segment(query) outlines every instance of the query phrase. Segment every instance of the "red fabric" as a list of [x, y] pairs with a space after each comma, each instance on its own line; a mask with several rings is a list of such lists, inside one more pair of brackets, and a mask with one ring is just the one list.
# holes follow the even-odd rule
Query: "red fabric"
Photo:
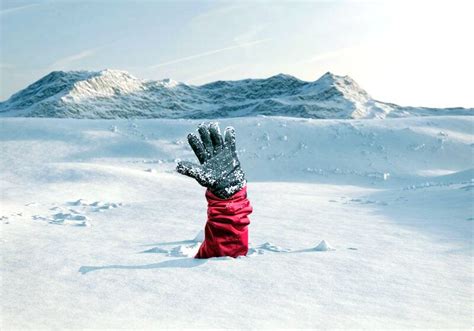
[[248, 226], [250, 222], [248, 215], [252, 212], [252, 208], [248, 199], [246, 187], [245, 187], [228, 199], [221, 199], [216, 196], [207, 189], [206, 198], [208, 202], [208, 219], [205, 228], [205, 239], [200, 248], [195, 258], [207, 258], [225, 256], [235, 257], [247, 254], [248, 248]]

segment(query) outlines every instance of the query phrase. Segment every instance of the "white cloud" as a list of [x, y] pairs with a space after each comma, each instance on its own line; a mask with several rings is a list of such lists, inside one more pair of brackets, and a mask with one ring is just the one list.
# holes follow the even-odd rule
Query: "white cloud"
[[67, 69], [68, 65], [86, 58], [93, 56], [100, 50], [119, 42], [124, 39], [118, 39], [96, 47], [83, 50], [79, 52], [59, 59], [50, 65], [47, 69], [52, 70]]
[[187, 61], [203, 57], [212, 55], [218, 53], [236, 49], [248, 47], [256, 45], [270, 41], [273, 38], [268, 38], [266, 39], [262, 39], [244, 43], [241, 43], [237, 45], [230, 46], [201, 53], [165, 62], [149, 66], [148, 69], [154, 69], [165, 66], [178, 63]]
[[30, 4], [22, 6], [10, 8], [0, 10], [0, 15], [3, 15], [19, 11], [33, 7], [39, 6], [41, 4], [37, 3], [33, 3], [35, 4]]
[[104, 46], [100, 46], [102, 47], [98, 47], [84, 50], [77, 53], [57, 60], [49, 66], [49, 69], [54, 70], [65, 69], [68, 65], [72, 63], [83, 59], [94, 55], [97, 51], [98, 50]]
[[297, 61], [294, 65], [300, 65], [312, 63], [331, 59], [347, 54], [356, 49], [358, 47], [344, 47], [346, 48], [342, 48], [335, 50], [322, 53]]
[[261, 24], [259, 24], [254, 26], [250, 29], [245, 32], [242, 33], [237, 35], [233, 38], [233, 41], [237, 43], [249, 42], [249, 41], [257, 39], [259, 34], [263, 31], [266, 26], [267, 25]]
[[235, 12], [247, 7], [245, 4], [239, 3], [241, 4], [235, 4], [227, 5], [215, 8], [212, 9], [197, 15], [192, 18], [189, 23], [191, 25], [200, 25], [205, 24], [217, 18], [221, 18], [228, 15], [235, 14]]
[[212, 77], [228, 71], [235, 68], [239, 66], [240, 65], [235, 64], [233, 65], [227, 66], [217, 70], [209, 72], [205, 74], [197, 76], [195, 76], [189, 79], [187, 79], [184, 81], [188, 83], [193, 82], [198, 82], [210, 77]]

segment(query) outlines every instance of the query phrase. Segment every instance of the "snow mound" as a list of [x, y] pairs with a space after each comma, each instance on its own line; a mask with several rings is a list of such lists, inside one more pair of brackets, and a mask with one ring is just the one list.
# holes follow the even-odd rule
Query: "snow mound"
[[70, 213], [64, 213], [62, 212], [51, 215], [50, 217], [38, 215], [33, 215], [33, 220], [37, 220], [46, 221], [51, 224], [63, 225], [84, 226], [90, 226], [89, 219], [87, 216], [79, 214], [73, 211]]
[[[51, 224], [62, 225], [87, 226], [91, 226], [91, 219], [88, 215], [91, 213], [100, 212], [121, 207], [122, 203], [96, 201], [91, 203], [84, 199], [77, 199], [79, 200], [70, 201], [63, 204], [54, 204], [49, 210], [52, 215], [39, 214], [35, 214], [30, 217], [34, 220], [45, 221]], [[24, 205], [32, 208], [40, 206], [42, 205], [35, 202]]]
[[317, 251], [334, 251], [335, 249], [331, 246], [324, 240], [322, 240], [317, 246], [312, 249], [312, 250]]
[[455, 108], [437, 109], [418, 107], [404, 107], [375, 100], [349, 76], [339, 76], [329, 72], [313, 82], [303, 81], [289, 75], [280, 74], [264, 79], [247, 79], [236, 81], [218, 81], [200, 86], [193, 86], [167, 79], [156, 81], [139, 79], [124, 71], [107, 69], [98, 72], [84, 71], [54, 71], [22, 90], [13, 95], [6, 101], [0, 103], [0, 116], [13, 116], [105, 119], [122, 118], [214, 118], [262, 115], [313, 118], [333, 118], [346, 119], [398, 117], [436, 115], [473, 115], [474, 109]]
[[169, 252], [170, 251], [160, 247], [153, 247], [153, 248], [143, 251], [143, 253], [163, 253], [168, 254]]
[[289, 252], [290, 250], [277, 245], [273, 244], [269, 242], [265, 242], [265, 243], [260, 245], [256, 248], [258, 253], [258, 250], [265, 250], [275, 252]]
[[188, 245], [181, 245], [174, 247], [169, 251], [167, 255], [173, 257], [194, 257], [197, 253], [201, 244], [201, 242], [195, 242], [195, 243]]

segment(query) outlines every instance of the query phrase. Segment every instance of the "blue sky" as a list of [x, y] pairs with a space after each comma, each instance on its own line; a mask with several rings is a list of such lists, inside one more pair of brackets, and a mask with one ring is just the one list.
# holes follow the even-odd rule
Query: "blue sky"
[[1, 14], [0, 100], [4, 100], [15, 92], [54, 70], [96, 70], [110, 68], [126, 70], [139, 78], [152, 79], [170, 78], [196, 85], [220, 79], [262, 78], [281, 73], [290, 74], [304, 80], [314, 80], [327, 71], [352, 77], [375, 98], [404, 105], [445, 107], [450, 106], [474, 107], [473, 79], [474, 75], [472, 36], [474, 25], [471, 15], [474, 8], [471, 1], [305, 1], [119, 1], [2, 1]]

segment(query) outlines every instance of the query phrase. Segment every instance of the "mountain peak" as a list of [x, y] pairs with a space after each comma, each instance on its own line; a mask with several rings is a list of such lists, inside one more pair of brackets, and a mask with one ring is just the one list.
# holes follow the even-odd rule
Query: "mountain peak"
[[68, 94], [68, 98], [77, 101], [94, 99], [100, 97], [100, 98], [109, 97], [116, 95], [127, 95], [139, 91], [143, 89], [143, 82], [125, 71], [107, 69], [99, 72], [98, 75], [93, 76], [85, 80], [79, 81], [74, 83], [72, 88]]
[[347, 75], [343, 76], [337, 75], [330, 72], [327, 72], [314, 82], [311, 84], [319, 89], [335, 89], [348, 96], [350, 95], [352, 98], [356, 96], [360, 96], [366, 98], [370, 98], [367, 92], [358, 85], [354, 79]]
[[77, 81], [87, 79], [91, 77], [96, 76], [100, 74], [99, 72], [87, 71], [83, 70], [73, 71], [63, 71], [59, 70], [57, 71], [53, 71], [42, 78], [33, 84], [28, 87], [38, 84], [39, 85], [47, 83], [51, 83], [57, 81]]
[[320, 78], [327, 77], [335, 78], [337, 77], [341, 77], [343, 76], [339, 76], [329, 71], [327, 71], [327, 72], [320, 77]]
[[350, 76], [346, 75], [343, 76], [334, 74], [334, 73], [328, 71], [320, 77], [317, 81], [322, 82], [339, 82], [343, 83], [350, 84], [356, 83], [355, 82]]
[[282, 79], [289, 79], [294, 80], [292, 79], [297, 79], [297, 78], [291, 75], [282, 73], [280, 73], [270, 77], [269, 79], [273, 78]]
[[138, 79], [132, 75], [128, 72], [124, 70], [114, 69], [107, 68], [97, 72], [102, 76], [106, 76], [121, 77], [125, 77], [133, 79]]
[[182, 83], [180, 83], [174, 80], [169, 78], [166, 78], [164, 79], [156, 82], [156, 84], [166, 88], [173, 88]]

